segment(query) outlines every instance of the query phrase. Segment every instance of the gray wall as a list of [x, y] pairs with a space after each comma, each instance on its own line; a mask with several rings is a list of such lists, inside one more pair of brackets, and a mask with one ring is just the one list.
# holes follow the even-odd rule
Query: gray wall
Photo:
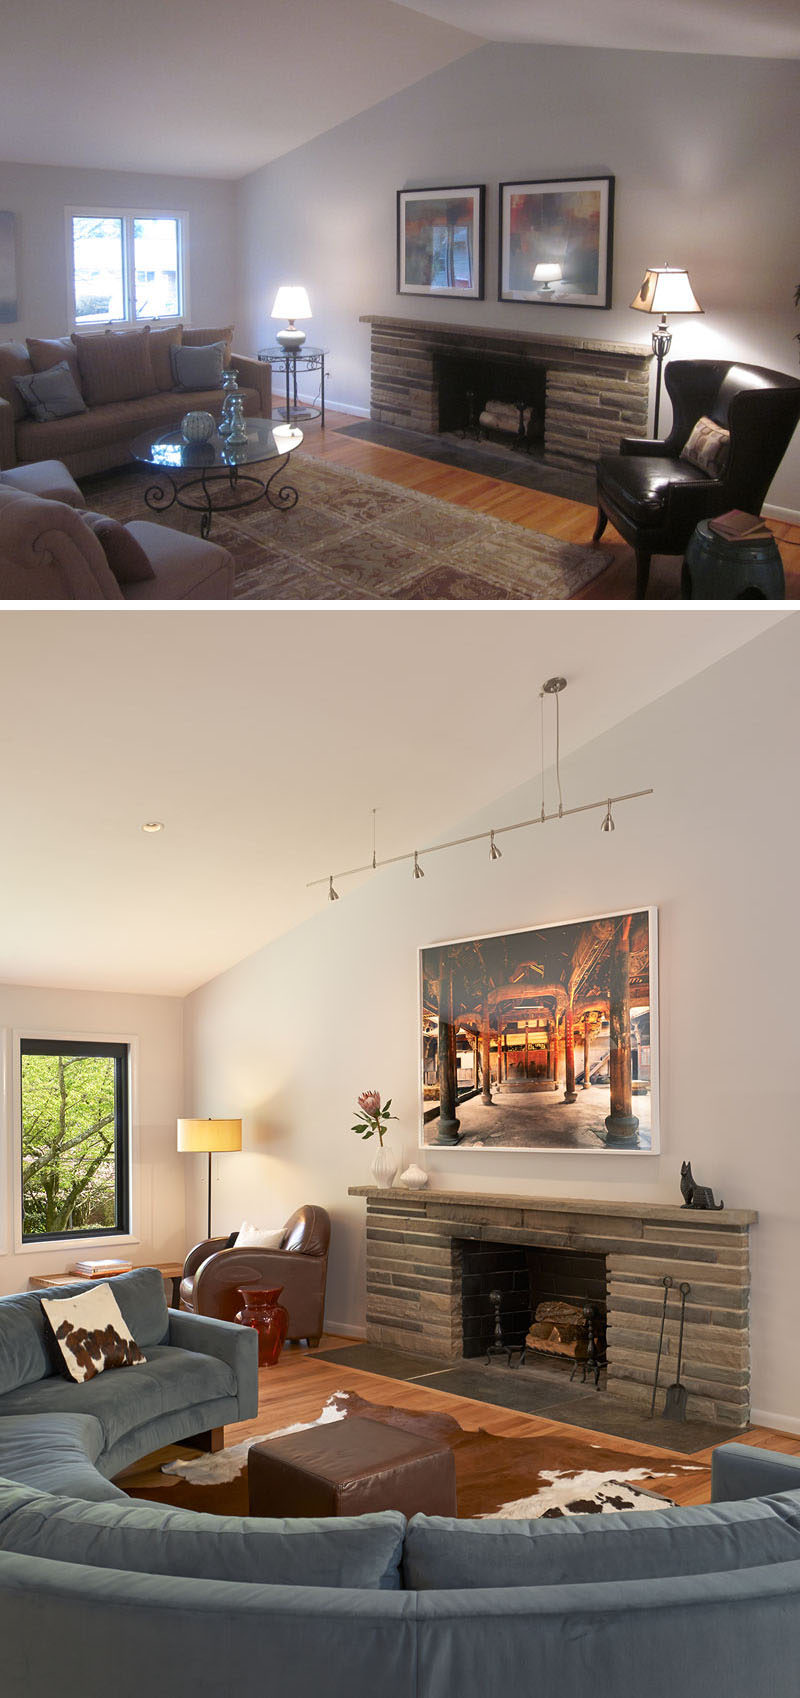
[[[273, 335], [268, 311], [278, 282], [298, 280], [308, 286], [315, 315], [306, 332], [330, 348], [331, 398], [364, 409], [369, 400], [369, 329], [358, 324], [358, 314], [373, 312], [648, 342], [652, 323], [628, 308], [647, 264], [685, 264], [706, 316], [675, 320], [674, 355], [727, 355], [797, 372], [796, 245], [788, 238], [797, 216], [796, 137], [800, 123], [800, 66], [775, 61], [565, 48], [488, 45], [240, 182], [239, 191], [243, 245], [243, 296], [239, 317], [247, 346], [257, 347]], [[504, 179], [600, 173], [617, 176], [613, 308], [611, 312], [497, 303], [497, 184]], [[403, 187], [477, 182], [488, 184], [487, 297], [484, 303], [433, 302], [395, 294], [395, 190]], [[800, 511], [800, 444], [797, 440], [773, 484], [772, 505]]]
[[65, 210], [67, 206], [187, 212], [189, 241], [188, 264], [190, 298], [187, 323], [216, 325], [231, 322], [237, 299], [235, 208], [235, 188], [233, 183], [121, 172], [0, 163], [0, 207], [16, 214], [18, 324], [0, 326], [1, 339], [63, 335], [69, 328]]

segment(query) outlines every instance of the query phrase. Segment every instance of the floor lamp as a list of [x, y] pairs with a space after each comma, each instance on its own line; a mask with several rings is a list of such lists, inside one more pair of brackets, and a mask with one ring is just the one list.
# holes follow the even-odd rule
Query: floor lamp
[[211, 1224], [212, 1220], [211, 1201], [212, 1153], [240, 1151], [242, 1147], [242, 1119], [200, 1118], [179, 1118], [177, 1124], [177, 1148], [180, 1153], [208, 1153], [208, 1215], [207, 1238], [211, 1238]]
[[666, 313], [700, 313], [704, 311], [695, 298], [686, 269], [667, 266], [659, 268], [648, 268], [638, 292], [631, 305], [634, 309], [662, 315], [652, 337], [652, 347], [657, 363], [653, 436], [658, 437], [662, 366], [671, 346], [672, 336], [667, 324]]

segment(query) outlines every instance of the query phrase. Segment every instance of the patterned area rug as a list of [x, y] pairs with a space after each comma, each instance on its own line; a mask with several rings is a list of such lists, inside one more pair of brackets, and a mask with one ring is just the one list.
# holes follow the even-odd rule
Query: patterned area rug
[[252, 1443], [359, 1415], [447, 1441], [455, 1453], [459, 1516], [466, 1517], [495, 1516], [514, 1519], [653, 1509], [670, 1502], [669, 1483], [684, 1473], [707, 1475], [708, 1470], [645, 1451], [627, 1453], [575, 1438], [569, 1431], [513, 1439], [462, 1427], [451, 1415], [438, 1411], [423, 1413], [370, 1402], [351, 1391], [337, 1391], [330, 1396], [317, 1419], [261, 1434], [216, 1454], [169, 1461], [154, 1479], [132, 1487], [119, 1480], [133, 1495], [219, 1514], [247, 1514], [247, 1453]]
[[[295, 453], [285, 476], [301, 494], [296, 508], [280, 513], [263, 503], [214, 517], [210, 538], [229, 549], [237, 564], [235, 597], [247, 599], [457, 599], [484, 600], [569, 598], [605, 569], [609, 556], [598, 547], [568, 543], [362, 474], [329, 466], [311, 457]], [[144, 505], [144, 491], [156, 481], [152, 473], [131, 469], [83, 480], [88, 505], [120, 519], [156, 518]], [[174, 506], [159, 521], [198, 534], [199, 518]]]

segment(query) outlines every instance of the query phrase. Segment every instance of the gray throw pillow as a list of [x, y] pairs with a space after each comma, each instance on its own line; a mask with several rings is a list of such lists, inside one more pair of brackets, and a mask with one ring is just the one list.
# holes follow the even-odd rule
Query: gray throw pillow
[[223, 341], [203, 346], [182, 345], [170, 347], [169, 352], [175, 388], [182, 390], [206, 390], [221, 387], [221, 376], [225, 361], [226, 345]]
[[38, 422], [45, 422], [87, 411], [86, 405], [76, 385], [67, 361], [65, 360], [44, 371], [36, 372], [29, 376], [14, 376], [12, 380], [23, 399], [30, 415]]

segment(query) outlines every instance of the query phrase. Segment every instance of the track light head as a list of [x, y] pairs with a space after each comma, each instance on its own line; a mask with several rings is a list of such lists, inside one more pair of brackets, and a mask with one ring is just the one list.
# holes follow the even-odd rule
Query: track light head
[[495, 840], [495, 832], [491, 829], [490, 836], [490, 848], [489, 855], [490, 861], [495, 861], [502, 858], [502, 852], [497, 846]]
[[601, 823], [601, 831], [606, 832], [613, 832], [615, 829], [615, 823], [612, 816], [610, 799], [607, 804], [607, 811]]
[[415, 849], [414, 853], [413, 876], [416, 879], [424, 878], [425, 875], [423, 870], [419, 863], [417, 851]]
[[333, 880], [333, 875], [330, 875], [329, 880], [329, 888], [328, 901], [333, 902], [339, 900], [339, 896], [334, 887]]

